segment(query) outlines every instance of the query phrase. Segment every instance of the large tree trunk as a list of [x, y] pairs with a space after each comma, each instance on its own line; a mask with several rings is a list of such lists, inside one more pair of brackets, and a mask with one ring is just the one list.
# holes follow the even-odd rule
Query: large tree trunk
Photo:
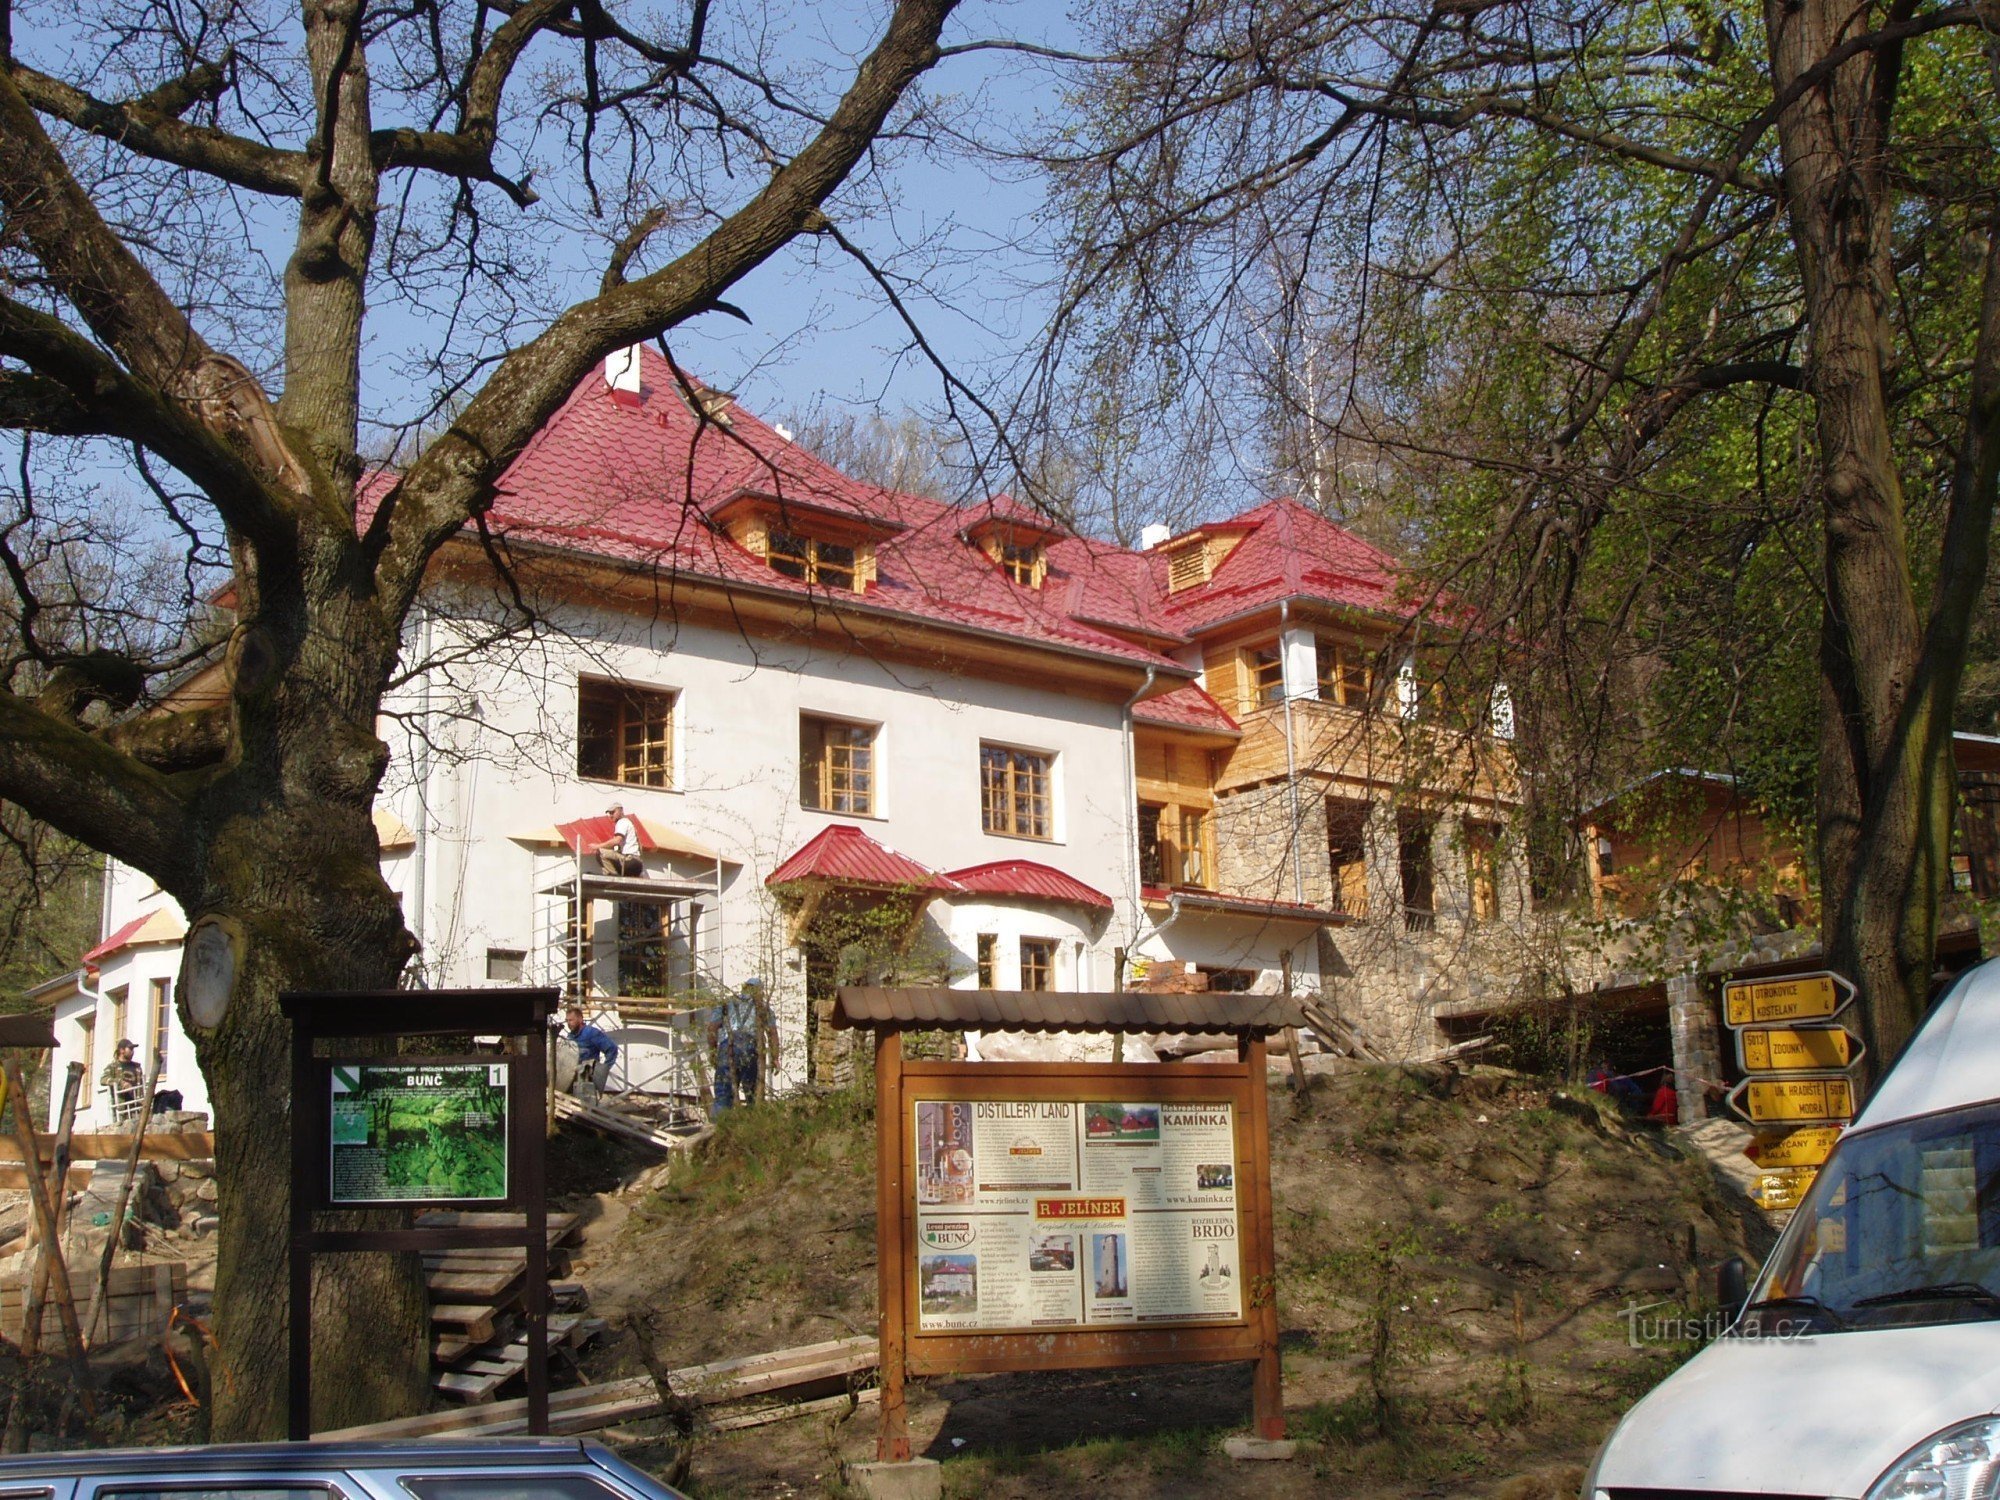
[[[1902, 484], [1894, 459], [1887, 389], [1893, 354], [1892, 192], [1886, 155], [1901, 50], [1885, 47], [1862, 52], [1801, 94], [1778, 119], [1785, 198], [1805, 286], [1809, 332], [1808, 387], [1815, 402], [1824, 528], [1825, 601], [1821, 643], [1822, 709], [1818, 823], [1825, 949], [1830, 963], [1861, 987], [1863, 1033], [1877, 1063], [1893, 1056], [1923, 1010], [1950, 826], [1949, 706], [1922, 692], [1924, 636], [1909, 568]], [[1847, 36], [1875, 23], [1870, 13], [1832, 0], [1766, 0], [1773, 84], [1781, 97]]]
[[1924, 1012], [1932, 973], [1941, 903], [1946, 892], [1956, 792], [1951, 723], [1967, 653], [1973, 607], [1985, 579], [2000, 457], [2000, 216], [1990, 221], [1965, 431], [1954, 470], [1927, 618], [1915, 597], [1904, 526], [1904, 498], [1893, 452], [1888, 390], [1893, 374], [1893, 227], [1897, 201], [1890, 169], [1891, 125], [1902, 58], [1900, 43], [1867, 48], [1803, 89], [1799, 82], [1838, 46], [1874, 26], [1908, 17], [1900, 2], [1883, 15], [1828, 0], [1766, 0], [1773, 79], [1779, 98], [1794, 99], [1778, 118], [1785, 199], [1803, 275], [1809, 330], [1809, 389], [1815, 401], [1825, 534], [1819, 830], [1824, 946], [1830, 965], [1860, 985], [1862, 1026], [1874, 1073], [1890, 1063]]

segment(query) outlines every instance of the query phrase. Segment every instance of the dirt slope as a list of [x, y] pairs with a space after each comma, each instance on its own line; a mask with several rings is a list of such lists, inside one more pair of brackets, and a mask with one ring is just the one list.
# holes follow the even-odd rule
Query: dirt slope
[[[1658, 1136], [1605, 1114], [1598, 1098], [1499, 1073], [1354, 1067], [1321, 1079], [1303, 1103], [1284, 1086], [1272, 1093], [1279, 1288], [1289, 1424], [1309, 1448], [1294, 1464], [1240, 1466], [1219, 1455], [1220, 1438], [1248, 1423], [1247, 1370], [1228, 1368], [933, 1380], [913, 1394], [912, 1431], [920, 1450], [946, 1461], [947, 1494], [1010, 1496], [1209, 1494], [1495, 1495], [1518, 1500], [1566, 1492], [1614, 1417], [1694, 1347], [1662, 1339], [1658, 1319], [1704, 1311], [1709, 1267], [1734, 1250], [1762, 1251], [1769, 1235], [1756, 1217]], [[843, 1094], [730, 1116], [709, 1154], [659, 1192], [607, 1197], [576, 1270], [617, 1332], [588, 1361], [593, 1379], [640, 1370], [642, 1340], [666, 1368], [873, 1330], [875, 1286], [871, 1118], [867, 1099]], [[698, 1497], [835, 1493], [840, 1459], [872, 1456], [874, 1421], [867, 1409], [844, 1423], [808, 1420], [698, 1439], [686, 1485]], [[639, 1462], [665, 1467], [672, 1453], [637, 1430], [618, 1436]], [[1621, 1309], [1646, 1304], [1652, 1341], [1633, 1349]]]

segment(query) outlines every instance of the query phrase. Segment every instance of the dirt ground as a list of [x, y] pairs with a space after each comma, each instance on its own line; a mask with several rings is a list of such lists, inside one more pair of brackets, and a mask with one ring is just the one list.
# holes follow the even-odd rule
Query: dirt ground
[[[1217, 1367], [992, 1376], [928, 1381], [913, 1387], [910, 1420], [916, 1450], [943, 1461], [947, 1495], [1136, 1498], [1169, 1495], [1489, 1496], [1513, 1500], [1575, 1495], [1581, 1468], [1618, 1414], [1696, 1347], [1685, 1340], [1632, 1347], [1621, 1309], [1646, 1306], [1648, 1319], [1707, 1311], [1711, 1267], [1732, 1252], [1762, 1253], [1770, 1234], [1760, 1217], [1659, 1135], [1620, 1120], [1597, 1097], [1494, 1071], [1347, 1066], [1322, 1079], [1302, 1102], [1283, 1084], [1272, 1092], [1277, 1248], [1287, 1419], [1303, 1450], [1290, 1464], [1240, 1464], [1221, 1455], [1221, 1440], [1248, 1427], [1248, 1368]], [[612, 1146], [559, 1140], [556, 1173], [590, 1221], [573, 1271], [613, 1330], [584, 1358], [587, 1378], [606, 1379], [642, 1371], [642, 1342], [664, 1368], [873, 1331], [875, 1284], [871, 1117], [867, 1099], [848, 1093], [734, 1113], [703, 1156], [650, 1193], [616, 1189], [636, 1164]], [[733, 1433], [697, 1432], [682, 1486], [701, 1500], [730, 1496], [839, 1495], [841, 1462], [873, 1457], [875, 1413], [865, 1406], [845, 1418], [812, 1417]], [[637, 1463], [672, 1478], [685, 1451], [644, 1424], [605, 1436]]]

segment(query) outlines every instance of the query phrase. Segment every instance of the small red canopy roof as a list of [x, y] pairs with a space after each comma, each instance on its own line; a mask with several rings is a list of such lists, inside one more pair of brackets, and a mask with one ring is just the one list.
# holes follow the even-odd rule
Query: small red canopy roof
[[1109, 896], [1051, 867], [1031, 861], [1017, 859], [1000, 861], [949, 872], [948, 878], [969, 893], [1081, 905], [1108, 910], [1114, 905]]
[[813, 878], [835, 884], [890, 888], [911, 888], [934, 891], [956, 891], [956, 882], [881, 844], [856, 826], [835, 824], [822, 831], [779, 865], [766, 879], [766, 886], [775, 887]]
[[144, 944], [178, 942], [185, 933], [185, 928], [171, 913], [163, 909], [157, 909], [133, 919], [120, 926], [82, 956], [81, 966], [94, 969], [102, 959], [126, 948]]

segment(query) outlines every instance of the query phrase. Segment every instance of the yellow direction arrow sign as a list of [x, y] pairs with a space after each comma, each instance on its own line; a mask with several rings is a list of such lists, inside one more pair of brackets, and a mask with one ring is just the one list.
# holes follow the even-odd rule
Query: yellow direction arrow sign
[[1852, 1082], [1844, 1077], [1819, 1077], [1815, 1078], [1747, 1079], [1730, 1091], [1728, 1102], [1753, 1123], [1844, 1121], [1853, 1118], [1854, 1109]]
[[1744, 1151], [1745, 1156], [1766, 1170], [1788, 1167], [1816, 1167], [1825, 1162], [1841, 1132], [1841, 1127], [1836, 1125], [1802, 1126], [1783, 1132], [1760, 1132]]
[[1762, 1172], [1752, 1186], [1751, 1195], [1759, 1207], [1769, 1212], [1774, 1212], [1793, 1209], [1801, 1202], [1816, 1175], [1816, 1169], [1799, 1167]]
[[1854, 996], [1853, 984], [1828, 971], [1773, 979], [1732, 981], [1724, 983], [1724, 1019], [1730, 1027], [1779, 1022], [1829, 1019], [1841, 1011]]
[[1840, 1026], [1798, 1026], [1766, 1028], [1745, 1028], [1737, 1031], [1739, 1065], [1747, 1073], [1786, 1072], [1841, 1069], [1856, 1061], [1862, 1050], [1857, 1037]]

